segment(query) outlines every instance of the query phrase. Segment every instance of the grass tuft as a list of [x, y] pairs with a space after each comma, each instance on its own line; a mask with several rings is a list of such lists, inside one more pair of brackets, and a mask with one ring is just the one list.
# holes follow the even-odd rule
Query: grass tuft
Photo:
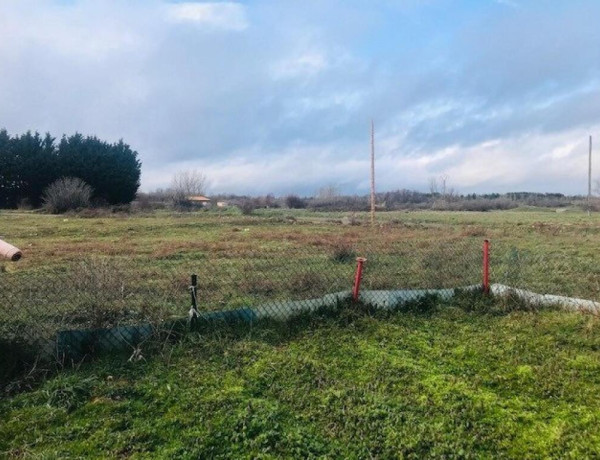
[[330, 257], [332, 261], [340, 263], [345, 263], [353, 261], [356, 257], [356, 253], [350, 244], [342, 241], [335, 244], [332, 250]]
[[70, 411], [74, 410], [88, 402], [97, 382], [96, 376], [82, 377], [76, 374], [70, 375], [60, 375], [49, 381], [42, 391], [46, 397], [48, 406], [56, 408], [61, 408]]

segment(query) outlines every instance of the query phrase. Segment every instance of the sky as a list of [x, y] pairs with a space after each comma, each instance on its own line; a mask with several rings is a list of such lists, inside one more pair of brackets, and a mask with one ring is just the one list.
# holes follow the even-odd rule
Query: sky
[[161, 0], [0, 0], [0, 126], [15, 134], [31, 130], [58, 136], [79, 132], [114, 142], [122, 139], [141, 155], [143, 191], [167, 187], [176, 172], [195, 168], [207, 176], [210, 193], [313, 195], [322, 186], [334, 186], [344, 193], [366, 194], [369, 187], [370, 121], [375, 123], [376, 177], [378, 190], [413, 189], [427, 191], [430, 178], [444, 176], [459, 193], [525, 191], [586, 194], [589, 135], [600, 135], [600, 0], [260, 0], [209, 2], [177, 2]]

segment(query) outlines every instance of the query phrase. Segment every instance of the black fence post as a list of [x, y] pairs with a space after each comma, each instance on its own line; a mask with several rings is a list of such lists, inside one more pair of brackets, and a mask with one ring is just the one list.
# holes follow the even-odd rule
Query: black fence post
[[190, 327], [193, 329], [196, 325], [198, 320], [199, 314], [197, 306], [197, 275], [192, 273], [191, 278], [190, 292], [191, 298], [191, 303], [192, 305], [189, 313], [190, 321]]

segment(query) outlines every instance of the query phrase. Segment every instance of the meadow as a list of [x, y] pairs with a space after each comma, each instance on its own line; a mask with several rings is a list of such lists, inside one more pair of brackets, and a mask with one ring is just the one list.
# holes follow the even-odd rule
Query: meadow
[[[291, 320], [213, 327], [186, 335], [178, 343], [165, 342], [142, 348], [136, 356], [112, 355], [67, 368], [28, 390], [27, 376], [15, 384], [0, 403], [0, 454], [10, 458], [126, 457], [229, 458], [304, 458], [539, 457], [589, 457], [599, 450], [600, 335], [596, 316], [550, 309], [537, 310], [528, 305], [473, 293], [445, 301], [435, 298], [409, 304], [396, 311], [377, 311], [353, 302]], [[25, 257], [17, 263], [0, 262], [1, 337], [21, 333], [52, 334], [64, 327], [85, 328], [186, 316], [189, 305], [189, 274], [199, 274], [199, 307], [204, 310], [226, 309], [268, 301], [301, 299], [350, 288], [357, 254], [367, 258], [363, 289], [437, 288], [474, 284], [481, 282], [481, 245], [484, 238], [492, 240], [492, 282], [506, 282], [535, 290], [600, 300], [600, 264], [595, 263], [600, 237], [600, 217], [571, 210], [561, 213], [531, 209], [487, 213], [431, 212], [379, 213], [377, 226], [370, 227], [366, 213], [352, 216], [352, 226], [341, 223], [346, 214], [264, 209], [245, 217], [236, 210], [183, 213], [117, 214], [52, 216], [28, 212], [0, 212], [0, 237], [22, 248]]]
[[[0, 236], [23, 249], [25, 257], [17, 263], [0, 262], [0, 297], [5, 297], [0, 310], [0, 329], [25, 331], [45, 338], [60, 329], [77, 329], [162, 321], [185, 316], [189, 308], [188, 288], [191, 273], [199, 274], [199, 308], [203, 311], [235, 309], [271, 302], [306, 299], [351, 289], [356, 255], [368, 258], [363, 283], [364, 289], [430, 289], [466, 286], [481, 283], [481, 245], [485, 238], [492, 240], [492, 281], [544, 292], [600, 300], [600, 264], [596, 263], [595, 252], [600, 243], [600, 219], [574, 210], [561, 213], [532, 209], [492, 212], [399, 212], [379, 213], [377, 226], [371, 228], [367, 214], [319, 213], [302, 210], [260, 209], [251, 216], [243, 216], [236, 208], [189, 213], [109, 214], [87, 213], [62, 216], [6, 211], [0, 213]], [[342, 224], [345, 217], [352, 225]]]
[[115, 355], [62, 372], [35, 389], [0, 401], [0, 453], [7, 458], [352, 458], [592, 458], [600, 449], [600, 439], [597, 428], [600, 418], [600, 330], [597, 317], [564, 311], [507, 311], [492, 300], [478, 298], [415, 306], [411, 309], [392, 313], [346, 309], [334, 314], [315, 315], [284, 324], [265, 324], [250, 328], [224, 328], [186, 336], [182, 342], [133, 363]]

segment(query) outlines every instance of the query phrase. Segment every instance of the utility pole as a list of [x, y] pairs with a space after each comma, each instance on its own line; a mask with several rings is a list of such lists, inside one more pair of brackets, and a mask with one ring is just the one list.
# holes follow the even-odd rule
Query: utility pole
[[371, 192], [370, 196], [371, 212], [371, 225], [373, 226], [375, 223], [375, 163], [374, 140], [374, 123], [371, 119]]
[[588, 176], [588, 193], [587, 200], [588, 216], [590, 215], [591, 207], [592, 185], [592, 137], [590, 134], [589, 139], [589, 153]]

